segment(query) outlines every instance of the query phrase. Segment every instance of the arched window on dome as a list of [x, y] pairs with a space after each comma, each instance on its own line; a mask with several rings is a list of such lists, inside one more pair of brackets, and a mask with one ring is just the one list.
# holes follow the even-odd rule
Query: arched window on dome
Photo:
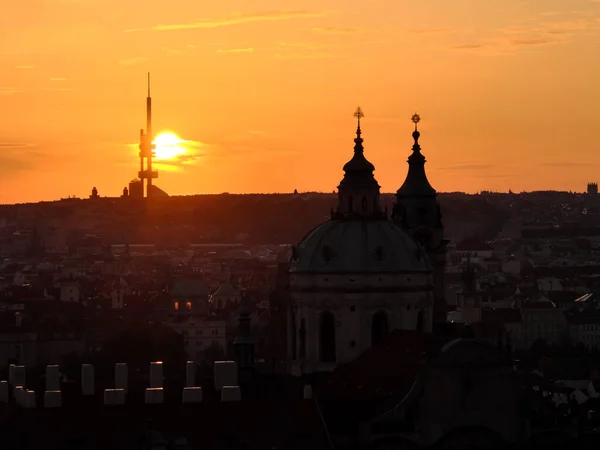
[[371, 342], [372, 346], [376, 345], [383, 341], [388, 332], [388, 321], [387, 314], [383, 310], [373, 315], [372, 321], [371, 334]]
[[332, 363], [336, 361], [336, 347], [335, 324], [335, 320], [334, 315], [330, 312], [326, 311], [321, 314], [319, 339], [320, 349], [320, 361], [324, 363]]
[[366, 197], [363, 197], [362, 200], [362, 213], [365, 214], [368, 212], [368, 201]]
[[299, 332], [299, 359], [305, 359], [306, 355], [306, 332], [305, 319], [303, 318], [302, 317]]

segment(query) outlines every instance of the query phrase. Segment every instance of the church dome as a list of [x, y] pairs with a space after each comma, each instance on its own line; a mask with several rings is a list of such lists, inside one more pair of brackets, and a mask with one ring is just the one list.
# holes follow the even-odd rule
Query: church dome
[[431, 271], [428, 259], [421, 246], [399, 227], [389, 220], [349, 220], [330, 220], [313, 229], [294, 249], [290, 266], [290, 273], [403, 273], [426, 272]]

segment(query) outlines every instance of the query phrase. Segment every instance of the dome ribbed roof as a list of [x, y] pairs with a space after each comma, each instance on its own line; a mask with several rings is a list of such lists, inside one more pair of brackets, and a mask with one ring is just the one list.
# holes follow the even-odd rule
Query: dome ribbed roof
[[290, 265], [290, 272], [295, 273], [310, 272], [331, 273], [403, 273], [430, 272], [430, 265], [426, 255], [419, 244], [390, 220], [330, 220], [312, 230], [295, 249]]

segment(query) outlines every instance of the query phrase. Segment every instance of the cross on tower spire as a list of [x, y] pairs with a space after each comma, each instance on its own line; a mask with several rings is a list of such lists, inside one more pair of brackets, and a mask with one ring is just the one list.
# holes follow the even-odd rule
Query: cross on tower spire
[[415, 113], [412, 117], [411, 120], [415, 125], [415, 131], [418, 131], [418, 123], [420, 122], [421, 118], [419, 114]]
[[359, 105], [355, 111], [354, 116], [356, 118], [357, 118], [358, 125], [357, 130], [357, 134], [360, 135], [360, 121], [364, 116], [364, 114], [360, 106]]

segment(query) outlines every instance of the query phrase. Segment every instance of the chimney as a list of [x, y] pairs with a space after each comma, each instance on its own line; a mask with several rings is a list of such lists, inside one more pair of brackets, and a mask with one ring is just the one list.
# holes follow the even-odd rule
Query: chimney
[[29, 409], [35, 409], [36, 405], [36, 398], [35, 391], [31, 390], [27, 390], [22, 393], [23, 399], [23, 407]]
[[214, 386], [215, 390], [220, 391], [222, 390], [224, 386], [238, 386], [238, 369], [236, 361], [214, 361]]
[[163, 364], [160, 360], [159, 362], [151, 362], [150, 371], [150, 388], [163, 388]]
[[164, 391], [162, 387], [152, 387], [146, 389], [145, 394], [145, 404], [162, 404], [164, 401]]
[[55, 390], [51, 391], [46, 391], [44, 395], [44, 408], [57, 408], [61, 407], [62, 403], [62, 396], [60, 390]]
[[95, 394], [94, 371], [94, 367], [90, 364], [82, 364], [81, 377], [82, 395], [87, 396], [91, 396]]
[[23, 406], [24, 401], [23, 400], [25, 390], [24, 390], [23, 386], [17, 385], [14, 389], [14, 395], [15, 403], [19, 406]]
[[115, 366], [115, 388], [118, 390], [122, 390], [127, 393], [128, 385], [128, 367], [126, 363], [117, 363]]
[[196, 376], [195, 369], [195, 363], [192, 361], [187, 361], [186, 366], [186, 387], [195, 387], [195, 380]]
[[241, 391], [239, 386], [223, 386], [221, 393], [221, 402], [237, 402], [241, 401]]
[[104, 404], [110, 406], [123, 405], [125, 402], [125, 389], [105, 389], [104, 394]]
[[9, 395], [8, 382], [4, 380], [0, 382], [0, 403], [8, 403], [9, 401]]
[[58, 365], [48, 365], [46, 368], [46, 391], [60, 391], [60, 371]]
[[203, 393], [201, 387], [188, 387], [190, 386], [184, 388], [183, 393], [183, 403], [201, 403], [203, 399]]

